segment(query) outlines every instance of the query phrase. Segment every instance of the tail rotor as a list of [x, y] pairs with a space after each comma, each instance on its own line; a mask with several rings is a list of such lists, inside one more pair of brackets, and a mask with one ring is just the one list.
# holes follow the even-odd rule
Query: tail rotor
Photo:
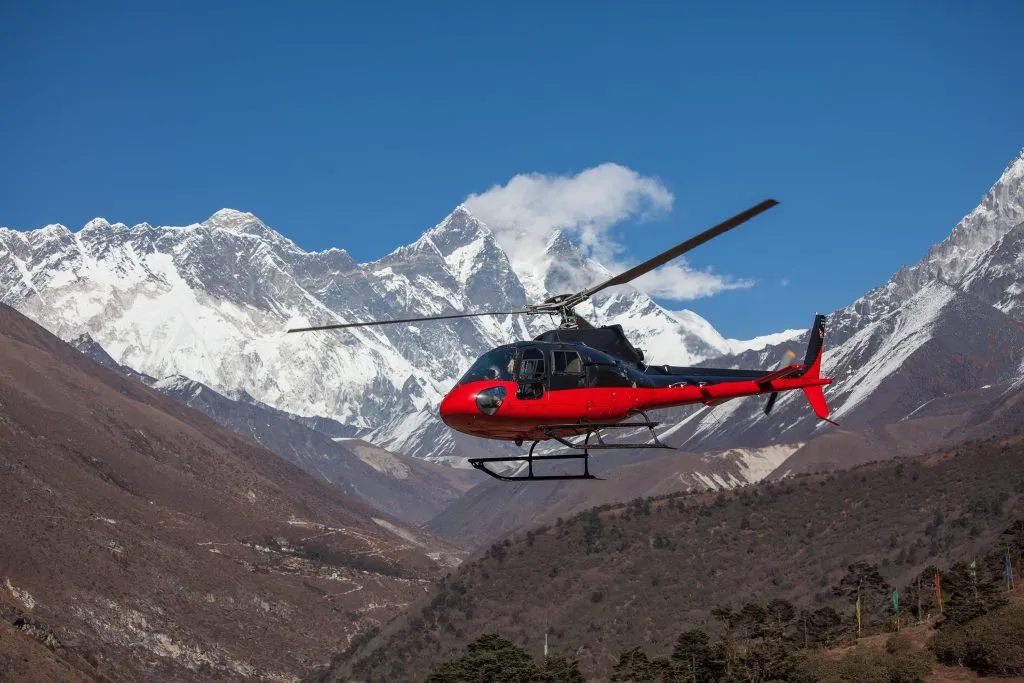
[[[786, 349], [776, 366], [775, 369], [777, 371], [787, 367], [792, 364], [796, 357], [795, 352], [790, 349]], [[763, 410], [764, 410], [765, 415], [770, 415], [771, 411], [773, 408], [778, 397], [778, 392], [772, 392]]]

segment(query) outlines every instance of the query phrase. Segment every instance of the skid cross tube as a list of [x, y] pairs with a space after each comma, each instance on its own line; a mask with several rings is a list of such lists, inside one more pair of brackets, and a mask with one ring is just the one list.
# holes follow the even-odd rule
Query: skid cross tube
[[[641, 422], [597, 423], [581, 423], [546, 425], [538, 427], [550, 438], [577, 452], [546, 455], [534, 455], [534, 449], [542, 441], [538, 440], [533, 442], [526, 456], [475, 458], [468, 459], [472, 466], [499, 480], [508, 481], [564, 480], [585, 479], [600, 479], [589, 472], [589, 450], [634, 449], [644, 449], [651, 448], [674, 449], [660, 441], [654, 429], [660, 423], [652, 422], [643, 411], [636, 410], [645, 419]], [[609, 444], [603, 440], [600, 429], [631, 429], [633, 428], [646, 428], [650, 430], [654, 442], [639, 444]], [[567, 475], [535, 475], [533, 469], [534, 461], [546, 460], [553, 461], [565, 461], [574, 459], [583, 459], [584, 469], [583, 474]], [[486, 466], [495, 462], [527, 462], [527, 472], [525, 476], [514, 476], [502, 475]], [[574, 443], [555, 432], [565, 430], [576, 430], [585, 432], [585, 437], [582, 443], [578, 442]], [[591, 436], [596, 436], [597, 443], [590, 443]]]
[[[555, 440], [569, 448], [591, 450], [632, 449], [657, 448], [673, 449], [673, 447], [666, 445], [660, 441], [654, 428], [661, 423], [651, 421], [645, 412], [640, 409], [633, 412], [643, 417], [643, 421], [635, 422], [601, 423], [581, 423], [546, 425], [538, 427], [548, 437]], [[652, 443], [636, 444], [631, 443], [621, 444], [610, 444], [605, 442], [600, 431], [604, 429], [632, 429], [634, 428], [646, 428], [651, 432]], [[567, 437], [556, 434], [555, 431], [576, 430], [585, 431], [587, 438], [583, 444], [569, 442]], [[598, 442], [594, 444], [589, 444], [589, 438], [591, 434], [595, 434]]]

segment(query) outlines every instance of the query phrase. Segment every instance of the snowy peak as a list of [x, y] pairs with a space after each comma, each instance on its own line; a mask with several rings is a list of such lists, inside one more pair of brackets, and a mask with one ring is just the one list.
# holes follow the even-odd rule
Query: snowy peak
[[493, 233], [484, 223], [477, 218], [464, 205], [460, 205], [440, 223], [426, 232], [420, 240], [429, 240], [434, 244], [441, 255], [447, 258], [455, 251], [461, 249], [493, 239]]
[[948, 281], [957, 282], [969, 267], [1003, 235], [1011, 228], [1024, 220], [1024, 150], [1022, 150], [983, 197], [979, 205], [960, 221], [948, 237], [930, 250], [919, 266], [927, 270], [929, 276], [940, 276]]
[[900, 268], [886, 284], [872, 290], [832, 316], [830, 320], [832, 338], [836, 344], [846, 341], [856, 330], [897, 311], [903, 302], [931, 282], [940, 281], [963, 289], [965, 277], [998, 241], [1024, 219], [1024, 151], [1006, 167], [1000, 177], [985, 194], [980, 204], [957, 224], [947, 238], [930, 248], [924, 257], [912, 266]]
[[[1012, 161], [973, 211], [963, 218], [943, 241], [933, 246], [917, 264], [899, 269], [888, 281], [828, 317], [822, 373], [835, 381], [825, 391], [834, 416], [846, 426], [886, 425], [905, 419], [932, 402], [956, 393], [991, 385], [1007, 387], [1024, 378], [1024, 152]], [[782, 395], [770, 419], [761, 414], [759, 402], [731, 402], [697, 417], [689, 428], [689, 446], [721, 447], [723, 440], [754, 444], [808, 437], [823, 430], [801, 396]], [[716, 360], [716, 364], [743, 366], [763, 365], [782, 354], [788, 344], [772, 344], [759, 353], [749, 352]]]
[[994, 307], [1020, 322], [1024, 322], [1024, 221], [1022, 221], [998, 240], [963, 277], [963, 285], [964, 289], [984, 300], [992, 303]]
[[461, 286], [462, 293], [474, 292], [481, 293], [489, 289], [492, 295], [487, 297], [487, 304], [501, 308], [521, 306], [525, 301], [526, 294], [505, 253], [499, 246], [491, 229], [474, 215], [464, 205], [460, 205], [439, 224], [424, 234], [420, 241], [428, 241], [434, 246], [444, 262], [446, 269]]
[[105, 219], [100, 217], [96, 217], [86, 223], [82, 229], [82, 232], [104, 231], [109, 229], [113, 226]]
[[241, 235], [267, 236], [271, 232], [267, 226], [252, 213], [226, 208], [217, 211], [202, 223], [207, 227], [219, 229]]
[[220, 231], [245, 238], [256, 238], [260, 243], [264, 243], [278, 251], [293, 253], [306, 253], [297, 246], [294, 242], [275, 230], [269, 227], [260, 219], [251, 213], [228, 208], [224, 208], [217, 211], [198, 226], [188, 226], [192, 228], [199, 227], [200, 229]]
[[558, 229], [551, 237], [537, 265], [542, 269], [544, 285], [547, 291], [553, 294], [566, 294], [585, 289], [601, 280], [611, 277], [611, 272], [586, 255], [580, 248], [573, 243], [564, 231]]
[[770, 345], [796, 341], [806, 333], [806, 329], [792, 329], [770, 334], [758, 336], [748, 340], [728, 339], [723, 336], [704, 318], [698, 314], [687, 309], [670, 312], [686, 330], [704, 340], [714, 351], [718, 355], [740, 354], [748, 350], [761, 350]]

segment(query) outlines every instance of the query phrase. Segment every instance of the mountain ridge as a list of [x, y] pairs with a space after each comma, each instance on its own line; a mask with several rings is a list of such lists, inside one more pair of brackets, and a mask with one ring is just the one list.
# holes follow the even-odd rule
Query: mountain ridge
[[[821, 374], [835, 379], [824, 391], [836, 421], [860, 426], [876, 417], [886, 401], [896, 413], [885, 414], [884, 420], [897, 421], [929, 401], [986, 383], [1009, 389], [1024, 381], [1024, 344], [1019, 343], [1024, 312], [1024, 275], [1013, 267], [1024, 255], [1021, 223], [1024, 219], [1024, 152], [1023, 148], [983, 196], [981, 202], [957, 223], [945, 239], [927, 249], [918, 263], [900, 268], [888, 281], [828, 315]], [[676, 434], [688, 449], [761, 446], [809, 439], [825, 430], [799, 396], [782, 395], [769, 419], [764, 416], [757, 401], [737, 401], [695, 414], [691, 409], [665, 411], [660, 417], [667, 422], [687, 422]], [[698, 363], [731, 367], [765, 367], [774, 364], [792, 344], [782, 343]], [[878, 390], [886, 386], [886, 397]]]
[[[77, 233], [57, 225], [30, 232], [0, 231], [0, 276], [4, 300], [69, 341], [87, 332], [119, 363], [153, 377], [188, 376], [231, 398], [245, 393], [273, 407], [300, 416], [326, 416], [357, 428], [373, 429], [378, 446], [391, 447], [416, 413], [418, 430], [403, 437], [416, 455], [444, 461], [459, 450], [454, 440], [433, 445], [440, 423], [435, 411], [440, 399], [465, 368], [483, 351], [514, 339], [532, 338], [548, 327], [543, 321], [514, 316], [297, 335], [283, 335], [288, 326], [481, 310], [515, 310], [527, 303], [527, 285], [549, 289], [532, 295], [557, 293], [552, 288], [576, 283], [581, 271], [591, 278], [607, 272], [558, 232], [545, 248], [552, 256], [543, 273], [518, 274], [487, 226], [461, 205], [412, 244], [399, 247], [376, 261], [358, 264], [342, 249], [307, 252], [248, 212], [222, 208], [203, 222], [181, 227], [132, 226], [93, 218]], [[649, 357], [671, 348], [674, 358], [696, 359], [721, 351], [721, 336], [694, 314], [684, 321], [635, 289], [624, 286], [595, 299], [595, 312], [601, 323], [618, 322], [635, 331], [637, 344], [652, 346]], [[486, 450], [493, 446], [482, 442], [470, 448]]]

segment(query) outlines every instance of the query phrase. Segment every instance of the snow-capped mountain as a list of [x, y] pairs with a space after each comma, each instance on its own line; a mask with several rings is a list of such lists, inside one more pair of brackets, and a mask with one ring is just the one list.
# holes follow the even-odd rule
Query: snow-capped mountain
[[[602, 280], [610, 274], [558, 231], [527, 264], [512, 262], [486, 225], [461, 206], [420, 238], [373, 263], [357, 263], [342, 249], [307, 252], [250, 214], [225, 208], [201, 223], [182, 227], [112, 224], [96, 218], [76, 233], [56, 224], [25, 233], [0, 228], [0, 297], [67, 341], [88, 333], [119, 363], [152, 377], [187, 376], [233, 399], [245, 395], [296, 416], [329, 418], [370, 432], [373, 443], [426, 458], [458, 457], [501, 446], [451, 433], [436, 417], [437, 402], [478, 354], [502, 342], [535, 336], [553, 323], [543, 317], [499, 316], [288, 335], [283, 331], [292, 326], [485, 310], [510, 310]], [[837, 381], [826, 391], [836, 419], [846, 424], [902, 418], [924, 403], [963, 387], [1024, 381], [1023, 334], [1024, 154], [1015, 159], [974, 210], [917, 264], [900, 270], [887, 282], [829, 317], [823, 370]], [[747, 341], [724, 339], [707, 321], [688, 311], [668, 311], [634, 288], [622, 287], [603, 292], [578, 312], [598, 324], [621, 323], [652, 363], [686, 364], [715, 358], [715, 364], [762, 367], [776, 364], [786, 348], [800, 351], [806, 333], [792, 330]], [[690, 450], [804, 441], [821, 429], [801, 395], [783, 395], [768, 419], [757, 400], [732, 401], [709, 410], [668, 412], [672, 440]]]
[[[904, 418], [931, 401], [988, 385], [1006, 390], [1024, 380], [1024, 154], [1023, 150], [984, 196], [979, 206], [965, 216], [946, 239], [932, 247], [918, 263], [900, 269], [888, 282], [828, 316], [822, 372], [835, 380], [825, 391], [833, 419], [852, 428], [893, 423]], [[794, 392], [781, 396], [770, 418], [762, 414], [762, 400], [751, 399], [728, 402], [712, 409], [675, 411], [672, 439], [688, 449], [789, 442], [808, 439], [832, 427], [815, 419], [802, 395]], [[714, 360], [714, 365], [768, 367], [789, 347], [802, 356], [807, 333], [783, 343]]]
[[[4, 300], [67, 341], [87, 333], [119, 363], [153, 377], [186, 376], [234, 399], [246, 395], [299, 417], [321, 416], [373, 431], [376, 443], [423, 457], [441, 458], [480, 448], [481, 440], [459, 438], [441, 425], [435, 412], [438, 401], [477, 356], [489, 348], [516, 339], [534, 337], [552, 324], [546, 317], [502, 316], [286, 335], [287, 327], [471, 311], [508, 310], [609, 277], [608, 271], [585, 256], [563, 233], [555, 233], [528, 271], [518, 273], [488, 227], [461, 206], [420, 238], [375, 262], [358, 264], [341, 248], [308, 253], [249, 213], [226, 209], [197, 224], [181, 227], [128, 226], [96, 218], [75, 233], [58, 224], [27, 232], [0, 229], [0, 291]], [[706, 321], [691, 313], [670, 313], [633, 288], [619, 287], [595, 299], [592, 315], [597, 323], [623, 323], [652, 360], [685, 364], [723, 352], [723, 340]]]

